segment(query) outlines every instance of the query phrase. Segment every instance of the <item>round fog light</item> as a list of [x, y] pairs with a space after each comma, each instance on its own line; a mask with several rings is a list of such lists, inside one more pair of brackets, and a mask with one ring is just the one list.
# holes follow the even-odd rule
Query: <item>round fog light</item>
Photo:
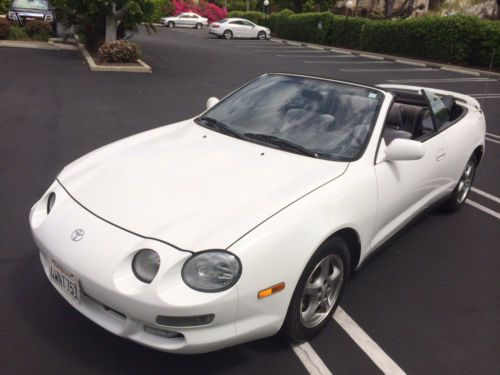
[[132, 261], [132, 269], [136, 277], [141, 281], [147, 283], [151, 283], [158, 271], [160, 266], [160, 258], [157, 252], [149, 249], [143, 249], [136, 253]]

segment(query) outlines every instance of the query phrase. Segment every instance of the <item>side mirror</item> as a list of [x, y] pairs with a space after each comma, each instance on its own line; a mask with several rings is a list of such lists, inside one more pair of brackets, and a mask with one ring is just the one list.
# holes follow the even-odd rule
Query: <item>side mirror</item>
[[209, 109], [215, 105], [219, 102], [219, 99], [215, 97], [211, 97], [207, 100], [206, 105], [206, 109]]
[[385, 152], [386, 156], [386, 160], [398, 161], [407, 160], [417, 160], [422, 158], [425, 154], [425, 150], [424, 146], [421, 142], [413, 140], [401, 138], [394, 138], [391, 142], [386, 148]]

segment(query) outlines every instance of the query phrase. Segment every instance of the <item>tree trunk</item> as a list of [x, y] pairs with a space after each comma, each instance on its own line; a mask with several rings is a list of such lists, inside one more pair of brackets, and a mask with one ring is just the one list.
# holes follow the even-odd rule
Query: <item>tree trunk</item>
[[388, 19], [392, 17], [394, 4], [395, 0], [385, 0], [385, 19], [386, 17]]
[[115, 41], [117, 37], [117, 21], [114, 15], [107, 15], [106, 18], [105, 40], [105, 42], [108, 42]]

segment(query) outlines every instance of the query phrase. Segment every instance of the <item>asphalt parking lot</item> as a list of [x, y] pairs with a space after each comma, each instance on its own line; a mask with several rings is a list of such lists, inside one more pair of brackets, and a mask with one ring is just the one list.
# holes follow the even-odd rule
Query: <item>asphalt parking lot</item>
[[[0, 161], [0, 293], [3, 302], [0, 311], [0, 374], [65, 373], [163, 373], [244, 374], [265, 373], [302, 374], [309, 373], [358, 374], [393, 373], [424, 374], [498, 374], [500, 367], [500, 286], [498, 279], [500, 268], [500, 97], [500, 80], [340, 53], [295, 46], [269, 41], [216, 39], [203, 30], [161, 29], [155, 34], [142, 33], [135, 38], [141, 43], [144, 59], [153, 69], [153, 74], [91, 73], [77, 51], [49, 51], [1, 48], [0, 53], [1, 116]], [[27, 223], [29, 209], [64, 166], [81, 155], [110, 142], [138, 132], [187, 118], [202, 111], [209, 96], [222, 97], [244, 83], [265, 72], [290, 72], [317, 75], [366, 83], [399, 83], [441, 88], [473, 95], [481, 101], [487, 118], [488, 132], [484, 159], [478, 171], [469, 203], [456, 215], [445, 215], [435, 211], [425, 214], [402, 232], [356, 275], [347, 288], [342, 304], [342, 311], [326, 329], [307, 346], [295, 349], [277, 336], [213, 353], [195, 356], [178, 356], [154, 351], [116, 337], [100, 328], [75, 311], [62, 299], [45, 278]]]

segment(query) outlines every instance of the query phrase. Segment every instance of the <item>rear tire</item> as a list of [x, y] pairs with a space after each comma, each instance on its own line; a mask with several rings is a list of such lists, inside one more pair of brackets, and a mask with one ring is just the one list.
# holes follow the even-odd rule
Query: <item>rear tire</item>
[[169, 21], [167, 24], [168, 29], [169, 28], [173, 28], [175, 27], [175, 23], [173, 21]]
[[232, 39], [233, 35], [232, 31], [230, 30], [225, 30], [223, 34], [224, 39], [228, 40]]
[[257, 39], [261, 40], [265, 40], [267, 37], [266, 33], [264, 31], [260, 31], [257, 36]]
[[466, 165], [463, 173], [459, 181], [448, 200], [441, 206], [446, 211], [452, 213], [456, 212], [462, 207], [466, 200], [472, 186], [475, 175], [477, 164], [477, 159], [475, 155], [472, 155]]
[[335, 237], [321, 246], [314, 254], [307, 264], [298, 282], [294, 292], [280, 333], [292, 342], [299, 343], [309, 340], [318, 334], [329, 322], [340, 301], [344, 288], [350, 272], [350, 254], [347, 244], [343, 239]]

